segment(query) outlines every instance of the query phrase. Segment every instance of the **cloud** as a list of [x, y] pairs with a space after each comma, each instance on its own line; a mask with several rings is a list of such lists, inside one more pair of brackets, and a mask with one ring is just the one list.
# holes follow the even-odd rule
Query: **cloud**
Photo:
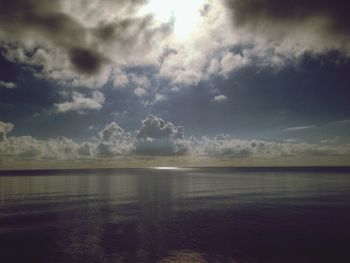
[[220, 62], [220, 74], [226, 77], [228, 77], [228, 74], [235, 70], [236, 70], [245, 66], [248, 64], [248, 58], [239, 54], [235, 54], [231, 52], [227, 52], [222, 58]]
[[200, 150], [201, 154], [210, 156], [215, 157], [224, 157], [222, 156], [240, 158], [248, 157], [253, 154], [253, 149], [248, 141], [233, 139], [229, 136], [225, 135], [217, 135], [213, 139], [205, 138], [200, 142]]
[[55, 106], [56, 112], [61, 113], [65, 113], [71, 111], [95, 110], [100, 110], [103, 106], [105, 99], [104, 95], [100, 92], [98, 91], [94, 91], [92, 95], [92, 97], [86, 97], [82, 94], [77, 92], [73, 92], [72, 99], [72, 101], [55, 104]]
[[124, 131], [117, 123], [113, 122], [107, 125], [106, 125], [104, 129], [98, 133], [98, 136], [101, 141], [106, 142], [112, 142], [112, 143], [124, 141], [129, 141], [130, 139], [130, 134]]
[[258, 1], [250, 0], [225, 0], [234, 13], [234, 19], [238, 25], [253, 24], [256, 26], [262, 21], [276, 24], [277, 22], [288, 23], [306, 23], [310, 17], [324, 17], [329, 19], [330, 28], [326, 28], [337, 32], [350, 33], [349, 24], [350, 20], [347, 14], [347, 10], [343, 8], [346, 6], [346, 2], [339, 0], [332, 1], [332, 2], [320, 0], [311, 0], [306, 3], [301, 0], [296, 0], [286, 4], [276, 0], [262, 0]]
[[188, 149], [187, 149], [185, 144], [182, 144], [177, 141], [174, 141], [168, 138], [157, 139], [153, 139], [149, 138], [148, 139], [138, 140], [135, 144], [135, 149], [134, 153], [137, 155], [152, 156], [174, 156], [183, 155], [187, 153]]
[[221, 94], [220, 95], [216, 95], [212, 100], [213, 102], [220, 103], [227, 101], [228, 99], [225, 95]]
[[348, 53], [350, 47], [349, 43], [350, 31], [350, 20], [348, 14], [347, 2], [342, 0], [329, 1], [319, 0], [311, 0], [306, 2], [301, 0], [291, 1], [287, 3], [277, 0], [262, 0], [258, 1], [252, 0], [225, 0], [227, 8], [231, 11], [231, 15], [233, 22], [233, 27], [250, 34], [256, 39], [257, 36], [268, 42], [274, 43], [276, 49], [281, 48], [281, 44], [294, 49], [297, 44], [301, 50], [307, 49], [311, 51], [320, 52], [331, 49], [335, 49], [342, 50]]
[[69, 50], [69, 56], [70, 60], [74, 67], [79, 73], [86, 74], [93, 74], [96, 72], [98, 72], [104, 60], [100, 55], [93, 51], [84, 48], [74, 47]]
[[167, 96], [166, 96], [162, 94], [157, 94], [159, 93], [155, 94], [155, 97], [153, 102], [154, 104], [162, 102], [167, 100]]
[[168, 77], [173, 85], [184, 85], [189, 86], [198, 84], [204, 76], [205, 68], [207, 63], [207, 59], [206, 54], [203, 53], [202, 50], [196, 50], [190, 43], [186, 46], [182, 46], [176, 47], [173, 51], [168, 53], [164, 58], [160, 68], [160, 74], [164, 77]]
[[97, 143], [95, 143], [95, 152], [97, 156], [111, 157], [115, 156], [126, 155], [130, 154], [133, 148], [133, 141], [130, 134], [122, 129], [117, 123], [113, 122], [107, 125], [106, 125], [104, 129], [98, 133]]
[[[71, 161], [83, 159], [89, 159], [112, 158], [120, 156], [126, 156], [130, 154], [133, 148], [133, 142], [130, 134], [126, 132], [121, 128], [116, 123], [112, 122], [99, 132], [97, 137], [92, 138], [90, 141], [79, 144], [70, 139], [63, 137], [53, 138], [45, 140], [40, 140], [30, 136], [10, 137], [6, 140], [0, 141], [0, 160], [6, 160], [25, 161], [23, 160], [34, 161], [52, 160], [54, 161], [69, 160]], [[0, 128], [9, 132], [13, 128], [13, 124], [0, 122]]]
[[139, 97], [142, 97], [146, 95], [147, 94], [146, 90], [140, 87], [138, 87], [134, 90], [134, 94]]
[[88, 33], [88, 29], [82, 24], [72, 17], [62, 12], [64, 1], [52, 0], [49, 5], [45, 0], [32, 1], [22, 0], [15, 0], [10, 3], [5, 0], [0, 0], [0, 6], [1, 12], [0, 17], [1, 27], [0, 32], [11, 40], [18, 41], [25, 41], [28, 39], [38, 40], [42, 37], [56, 47], [67, 53], [71, 63], [78, 72], [83, 73], [93, 73], [97, 71], [102, 61], [101, 54], [97, 54], [92, 48], [88, 48], [86, 43], [84, 43]]
[[130, 82], [137, 86], [142, 88], [147, 89], [151, 87], [151, 83], [148, 77], [144, 75], [142, 75], [130, 74], [129, 76]]
[[[176, 39], [173, 21], [165, 22], [157, 21], [154, 14], [146, 12], [144, 8], [148, 1], [142, 0], [125, 1], [97, 0], [88, 2], [81, 0], [72, 1], [64, 0], [53, 0], [50, 5], [44, 0], [33, 1], [15, 0], [10, 4], [4, 0], [0, 0], [1, 13], [0, 20], [0, 38], [4, 56], [10, 61], [24, 65], [31, 66], [36, 76], [54, 80], [68, 86], [79, 87], [83, 86], [99, 88], [111, 81], [115, 87], [122, 87], [128, 84], [134, 85], [133, 91], [137, 87], [145, 89], [149, 88], [149, 82], [145, 79], [138, 80], [127, 74], [128, 68], [143, 68], [151, 65], [156, 71], [152, 77], [160, 77], [169, 81], [171, 85], [178, 85], [183, 86], [194, 85], [219, 72], [214, 72], [212, 67], [208, 70], [209, 64], [213, 59], [217, 59], [221, 62], [222, 55], [236, 42], [228, 30], [227, 16], [220, 1], [211, 2], [204, 6], [199, 25], [189, 39]], [[228, 71], [238, 69], [239, 65], [229, 65], [231, 59], [222, 59], [221, 74], [228, 75]], [[247, 59], [233, 54], [236, 64]]]
[[341, 120], [328, 123], [328, 125], [336, 124], [341, 125], [346, 125], [350, 124], [350, 119], [343, 119], [345, 120]]
[[93, 157], [93, 144], [89, 142], [85, 142], [81, 144], [78, 148], [78, 154], [82, 156], [91, 157]]
[[119, 69], [120, 70], [114, 69], [114, 72], [112, 72], [112, 76], [111, 77], [113, 80], [113, 87], [117, 88], [121, 88], [126, 86], [130, 82], [128, 74]]
[[316, 156], [342, 156], [350, 154], [350, 149], [349, 145], [336, 145], [314, 144], [302, 142], [279, 142], [259, 140], [245, 140], [234, 138], [228, 135], [218, 135], [212, 138], [205, 137], [198, 139], [193, 137], [186, 141], [185, 143], [189, 149], [189, 153], [198, 156], [205, 156], [213, 158], [225, 159], [236, 158], [274, 158]]
[[64, 137], [60, 137], [55, 139], [41, 140], [36, 139], [30, 136], [22, 136], [20, 137], [9, 137], [6, 142], [0, 142], [0, 155], [2, 160], [51, 160], [55, 161], [62, 160], [73, 160], [78, 158], [77, 152], [78, 144], [71, 140]]
[[[101, 88], [109, 82], [116, 88], [127, 87], [139, 97], [158, 92], [158, 85], [150, 85], [155, 81], [162, 81], [169, 87], [169, 91], [179, 89], [184, 86], [195, 86], [214, 77], [228, 78], [232, 73], [249, 65], [278, 67], [294, 62], [306, 52], [321, 53], [334, 49], [349, 53], [349, 21], [343, 1], [338, 0], [331, 2], [320, 0], [303, 1], [299, 0], [284, 4], [277, 0], [231, 0], [203, 1], [197, 28], [186, 38], [179, 38], [176, 34], [176, 18], [166, 22], [157, 20], [157, 16], [146, 10], [147, 0], [118, 1], [110, 0], [95, 0], [88, 3], [84, 0], [54, 0], [49, 3], [44, 0], [14, 0], [10, 2], [6, 0], [0, 0], [0, 42], [2, 53], [8, 60], [31, 68], [36, 77], [53, 80], [68, 87], [84, 87]], [[151, 68], [150, 76], [136, 75], [129, 72], [144, 71]]]
[[3, 140], [4, 141], [6, 141], [7, 137], [7, 133], [11, 132], [13, 130], [14, 126], [12, 123], [7, 123], [0, 121], [0, 134], [2, 134]]
[[[350, 156], [350, 145], [335, 141], [323, 141], [317, 144], [295, 141], [287, 141], [281, 142], [261, 140], [244, 140], [226, 135], [219, 135], [212, 137], [206, 137], [196, 138], [192, 136], [185, 138], [183, 126], [177, 126], [153, 115], [149, 115], [143, 120], [140, 128], [134, 133], [127, 132], [116, 123], [112, 122], [99, 131], [96, 136], [87, 141], [80, 143], [75, 142], [69, 138], [61, 137], [42, 140], [27, 136], [10, 136], [5, 140], [0, 140], [0, 161], [41, 161], [50, 160], [54, 161], [95, 160], [111, 160], [123, 157], [134, 158], [152, 156], [157, 159], [166, 156], [185, 156], [197, 158], [210, 158], [214, 160], [254, 159], [302, 157], [343, 157]], [[0, 133], [5, 134], [13, 129], [13, 124], [0, 122]]]
[[292, 127], [284, 129], [284, 131], [300, 131], [310, 129], [315, 127], [314, 125], [310, 125], [308, 126], [300, 126]]
[[160, 118], [153, 115], [148, 115], [144, 121], [143, 119], [141, 128], [136, 131], [136, 137], [137, 139], [135, 147], [135, 153], [143, 155], [181, 155], [186, 153], [187, 149], [181, 140], [184, 136], [184, 126], [175, 126], [172, 122], [167, 122]]
[[15, 83], [11, 82], [0, 81], [0, 88], [13, 89], [17, 87]]
[[93, 87], [97, 85], [104, 85], [110, 78], [114, 67], [120, 68], [124, 65], [149, 60], [148, 52], [158, 39], [168, 34], [169, 28], [165, 25], [155, 25], [152, 16], [145, 14], [141, 15], [139, 11], [141, 7], [145, 5], [147, 1], [143, 0], [124, 1], [102, 0], [92, 1], [88, 4], [82, 0], [72, 2], [67, 0], [52, 0], [49, 5], [46, 0], [15, 0], [10, 3], [5, 0], [0, 0], [0, 38], [4, 56], [11, 61], [31, 66], [38, 76], [54, 80], [75, 86], [86, 86]]
[[184, 127], [182, 126], [178, 126], [176, 127], [173, 123], [165, 121], [162, 119], [153, 115], [149, 115], [142, 121], [142, 125], [141, 127], [136, 133], [136, 137], [140, 139], [144, 139], [148, 138], [155, 139], [160, 139], [165, 138], [174, 139], [183, 138], [184, 134]]

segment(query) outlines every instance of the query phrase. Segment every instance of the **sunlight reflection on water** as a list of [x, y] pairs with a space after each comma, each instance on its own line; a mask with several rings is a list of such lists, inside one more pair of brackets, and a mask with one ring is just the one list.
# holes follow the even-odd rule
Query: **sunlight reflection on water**
[[182, 168], [176, 167], [153, 167], [153, 169], [160, 170], [179, 170]]

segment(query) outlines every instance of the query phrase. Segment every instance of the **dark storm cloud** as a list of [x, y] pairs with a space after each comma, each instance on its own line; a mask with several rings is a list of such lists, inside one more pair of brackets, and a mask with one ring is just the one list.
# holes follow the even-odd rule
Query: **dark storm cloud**
[[69, 55], [71, 63], [78, 72], [91, 74], [97, 72], [103, 60], [101, 55], [92, 50], [81, 47], [75, 47], [74, 45], [84, 45], [83, 41], [87, 33], [87, 29], [69, 16], [60, 12], [61, 8], [61, 2], [56, 0], [51, 1], [39, 0], [15, 0], [11, 1], [5, 0], [0, 0], [0, 31], [17, 39], [25, 39], [32, 36], [43, 36], [48, 40], [57, 46], [67, 51]]
[[70, 59], [72, 63], [78, 72], [86, 74], [92, 74], [95, 72], [97, 72], [104, 59], [97, 53], [91, 50], [77, 47], [74, 47], [70, 49], [69, 54]]
[[[42, 39], [63, 50], [63, 55], [67, 55], [74, 71], [78, 73], [90, 75], [98, 73], [104, 63], [107, 63], [109, 55], [101, 53], [104, 44], [112, 42], [116, 44], [123, 52], [141, 44], [146, 46], [151, 43], [152, 37], [159, 32], [151, 30], [152, 16], [139, 17], [135, 17], [124, 19], [114, 19], [106, 24], [94, 26], [88, 26], [79, 21], [75, 18], [75, 14], [70, 14], [64, 13], [64, 1], [60, 0], [54, 0], [50, 1], [42, 0], [0, 0], [0, 40], [3, 39], [4, 43], [12, 42], [17, 46], [30, 40], [41, 41]], [[146, 0], [118, 1], [107, 0], [100, 3], [106, 5], [110, 5], [110, 9], [122, 10], [127, 15], [132, 15], [139, 7], [147, 2]], [[84, 11], [86, 7], [83, 2], [77, 2], [78, 9], [74, 11], [76, 12], [80, 10]], [[159, 31], [166, 32], [168, 29], [162, 27]]]
[[247, 24], [258, 26], [261, 21], [269, 22], [294, 23], [300, 23], [312, 17], [328, 17], [331, 21], [332, 29], [340, 32], [349, 33], [350, 31], [350, 19], [349, 15], [350, 7], [348, 1], [340, 0], [335, 0], [331, 1], [327, 0], [310, 0], [306, 1], [302, 0], [285, 1], [275, 0], [225, 0], [234, 13], [235, 22], [239, 25], [249, 25]]
[[51, 40], [57, 42], [61, 45], [67, 44], [73, 40], [77, 40], [85, 35], [85, 30], [83, 26], [67, 15], [60, 12], [61, 8], [60, 1], [54, 0], [50, 1], [40, 0], [15, 0], [11, 1], [5, 0], [0, 0], [0, 19], [1, 25], [0, 30], [13, 36], [20, 37], [25, 37], [30, 34], [43, 34]]
[[340, 0], [328, 1], [330, 0], [310, 0], [306, 1], [302, 0], [283, 1], [279, 0], [225, 0], [227, 7], [231, 10], [233, 19], [236, 26], [249, 29], [255, 32], [265, 33], [267, 38], [287, 35], [296, 27], [303, 31], [305, 27], [312, 28], [313, 33], [320, 34], [327, 39], [324, 41], [341, 41], [346, 45], [350, 35], [350, 18], [349, 13], [350, 9], [350, 5], [348, 1]]

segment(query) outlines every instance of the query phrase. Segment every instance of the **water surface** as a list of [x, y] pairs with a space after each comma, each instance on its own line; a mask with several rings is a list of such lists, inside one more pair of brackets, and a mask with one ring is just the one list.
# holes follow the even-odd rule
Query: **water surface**
[[222, 169], [129, 169], [109, 170], [43, 171], [1, 172], [0, 180], [0, 261], [5, 263], [18, 262], [48, 263], [53, 262], [250, 262], [294, 262], [350, 262], [350, 172], [346, 169]]

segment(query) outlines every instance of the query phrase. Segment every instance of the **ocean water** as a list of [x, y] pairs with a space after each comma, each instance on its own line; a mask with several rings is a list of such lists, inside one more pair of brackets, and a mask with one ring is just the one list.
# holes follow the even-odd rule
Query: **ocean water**
[[228, 168], [170, 169], [141, 169], [34, 171], [0, 172], [0, 263], [23, 262], [43, 263], [60, 262], [70, 263], [81, 262], [250, 262], [286, 263], [313, 262], [350, 262], [350, 170], [345, 168], [334, 169], [330, 168], [272, 168], [234, 169]]

